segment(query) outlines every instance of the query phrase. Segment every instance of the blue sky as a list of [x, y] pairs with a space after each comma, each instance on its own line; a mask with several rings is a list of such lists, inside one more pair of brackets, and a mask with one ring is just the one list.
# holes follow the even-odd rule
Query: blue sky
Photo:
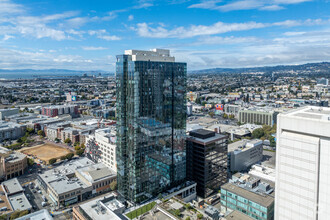
[[178, 61], [188, 62], [188, 70], [220, 67], [246, 67], [285, 64], [298, 64], [310, 62], [330, 61], [330, 0], [324, 0], [185, 0], [121, 0], [96, 0], [92, 1], [80, 0], [0, 0], [0, 69], [37, 69], [60, 68], [79, 70], [103, 70], [113, 72], [115, 68], [115, 56], [122, 53], [127, 49], [137, 49], [168, 48]]

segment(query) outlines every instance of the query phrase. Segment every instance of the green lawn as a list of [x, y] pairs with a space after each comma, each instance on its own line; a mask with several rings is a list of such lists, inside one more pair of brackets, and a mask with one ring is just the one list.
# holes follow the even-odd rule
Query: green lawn
[[131, 219], [133, 219], [147, 212], [153, 208], [155, 206], [156, 202], [152, 202], [152, 203], [147, 204], [131, 212], [126, 214], [127, 217]]

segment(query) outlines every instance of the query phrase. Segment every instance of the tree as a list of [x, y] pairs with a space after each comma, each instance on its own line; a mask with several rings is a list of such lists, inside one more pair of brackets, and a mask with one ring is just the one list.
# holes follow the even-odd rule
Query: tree
[[84, 154], [84, 149], [82, 149], [78, 148], [80, 149], [76, 150], [76, 155], [80, 156]]
[[258, 139], [264, 136], [265, 133], [264, 132], [263, 128], [259, 128], [255, 129], [252, 133], [252, 137], [254, 138], [258, 138]]
[[75, 141], [74, 146], [78, 146], [79, 148], [80, 142], [76, 142]]
[[83, 142], [80, 147], [83, 149], [85, 148], [85, 144]]
[[179, 209], [175, 209], [177, 210], [174, 210], [174, 214], [179, 217], [180, 217], [181, 213]]
[[223, 115], [224, 120], [225, 119], [229, 118], [228, 117], [228, 116], [225, 112]]
[[203, 217], [203, 216], [200, 212], [197, 216], [198, 219], [202, 219]]
[[28, 167], [29, 166], [33, 166], [33, 165], [35, 161], [31, 158], [27, 158]]
[[44, 137], [45, 135], [45, 134], [43, 130], [39, 130], [37, 133], [40, 137]]
[[70, 138], [66, 138], [64, 141], [64, 143], [69, 144], [71, 143], [71, 139]]
[[74, 149], [77, 151], [81, 149], [79, 145], [75, 145]]
[[49, 160], [49, 164], [53, 164], [56, 163], [57, 159], [56, 158], [52, 158]]
[[185, 220], [190, 220], [190, 217], [186, 217]]
[[29, 212], [28, 210], [23, 210], [25, 211], [21, 211], [19, 214], [19, 218], [20, 217], [24, 216], [30, 213]]
[[215, 114], [214, 112], [209, 112], [210, 117], [212, 117], [213, 118]]
[[110, 183], [110, 188], [112, 191], [117, 190], [117, 181], [116, 180]]
[[73, 158], [74, 154], [73, 153], [69, 153], [65, 156], [67, 160], [68, 158], [69, 160]]
[[60, 159], [62, 160], [66, 160], [67, 159], [66, 156], [61, 156]]

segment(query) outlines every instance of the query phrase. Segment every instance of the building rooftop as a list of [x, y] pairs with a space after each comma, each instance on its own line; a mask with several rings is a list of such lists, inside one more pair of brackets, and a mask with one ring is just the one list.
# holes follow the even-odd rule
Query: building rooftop
[[21, 211], [26, 210], [30, 210], [32, 207], [28, 200], [23, 192], [17, 194], [9, 196], [9, 201], [14, 210], [19, 210]]
[[257, 139], [250, 140], [246, 139], [245, 139], [229, 144], [228, 147], [228, 152], [235, 152], [237, 153], [245, 151], [252, 148], [256, 146], [258, 146], [263, 143], [261, 140]]
[[[81, 205], [78, 208], [79, 212], [83, 211], [83, 215], [88, 215], [91, 219], [104, 220], [109, 220], [109, 219], [114, 220], [118, 220], [127, 219], [124, 217], [120, 214], [116, 214], [115, 212], [117, 209], [121, 209], [125, 206], [122, 204], [117, 200], [115, 198], [110, 201], [106, 201], [107, 199], [108, 198], [104, 197], [106, 199], [95, 199]], [[116, 200], [117, 204], [121, 204], [120, 205], [115, 207], [108, 202], [114, 201], [112, 200]], [[80, 207], [81, 210], [79, 210]]]
[[256, 203], [267, 207], [274, 203], [274, 197], [271, 196], [267, 194], [264, 194], [253, 192], [238, 186], [233, 183], [227, 183], [223, 185], [222, 184], [221, 189], [227, 190], [243, 197]]
[[[201, 135], [199, 132], [191, 131], [190, 134], [193, 133], [193, 135], [197, 135], [198, 137], [190, 135], [188, 138], [190, 141], [199, 142], [206, 145], [210, 143], [212, 143], [218, 140], [222, 139], [227, 138], [227, 136], [222, 134], [220, 134], [210, 131], [202, 129], [198, 129], [197, 131], [203, 130]], [[211, 137], [211, 134], [215, 134], [213, 135]]]
[[22, 217], [17, 218], [16, 220], [53, 220], [53, 218], [50, 214], [47, 209], [41, 209], [41, 210], [31, 213]]
[[153, 49], [149, 51], [139, 50], [125, 50], [125, 55], [131, 55], [132, 57], [132, 61], [146, 61], [165, 62], [175, 62], [175, 58], [171, 56], [170, 55], [170, 51], [165, 49]]
[[76, 190], [87, 187], [88, 186], [77, 178], [71, 178], [71, 179], [63, 177], [56, 180], [49, 183], [49, 184], [55, 192], [59, 195], [63, 193], [64, 193]]
[[5, 191], [4, 191], [3, 187], [0, 187], [0, 208], [2, 208], [6, 207], [7, 209], [6, 211], [0, 212], [0, 215], [7, 213], [14, 211], [13, 210], [7, 196], [6, 195]]
[[225, 217], [226, 220], [252, 220], [254, 219], [250, 217], [239, 211], [236, 210], [230, 213], [226, 216]]
[[116, 176], [116, 172], [107, 167], [102, 163], [97, 163], [99, 164], [95, 164], [77, 169], [76, 172], [79, 172], [89, 183], [93, 183], [105, 178], [107, 178], [111, 176]]
[[25, 125], [18, 124], [13, 122], [1, 121], [0, 119], [0, 131], [2, 130], [6, 130], [10, 129], [19, 128], [25, 126]]
[[22, 192], [24, 191], [17, 178], [15, 178], [2, 182], [2, 185], [7, 195], [11, 195], [17, 193]]
[[298, 117], [306, 119], [316, 120], [329, 121], [330, 121], [330, 108], [327, 108], [310, 106], [309, 107], [305, 107], [285, 113], [284, 114], [284, 115]]

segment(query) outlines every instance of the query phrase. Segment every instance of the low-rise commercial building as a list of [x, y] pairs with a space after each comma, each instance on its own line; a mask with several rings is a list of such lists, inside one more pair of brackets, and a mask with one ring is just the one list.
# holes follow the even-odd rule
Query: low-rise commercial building
[[6, 148], [2, 147], [0, 147], [0, 179], [2, 179], [6, 180], [15, 177], [23, 175], [25, 173], [27, 166], [27, 159], [26, 155], [23, 154], [18, 152], [14, 152]]
[[196, 130], [190, 131], [187, 141], [187, 179], [197, 182], [197, 195], [205, 198], [209, 196], [214, 192], [218, 191], [221, 185], [227, 182], [227, 136], [203, 129]]
[[53, 202], [58, 207], [69, 205], [108, 191], [110, 190], [109, 184], [113, 182], [116, 178], [116, 173], [102, 164], [95, 164], [90, 160], [86, 158], [81, 158], [81, 159], [69, 161], [62, 165], [38, 175], [37, 179], [41, 187], [46, 191]]
[[4, 117], [10, 116], [16, 114], [20, 113], [19, 112], [19, 109], [17, 108], [12, 108], [8, 109], [0, 109], [0, 120], [4, 120], [6, 118]]
[[242, 140], [228, 145], [228, 168], [230, 172], [245, 171], [246, 171], [253, 165], [262, 160], [263, 156], [263, 144], [262, 140], [256, 139], [252, 140]]
[[238, 117], [238, 114], [241, 108], [241, 106], [237, 105], [229, 104], [225, 104], [224, 107], [224, 112], [229, 115], [235, 115], [233, 116]]
[[254, 219], [261, 220], [269, 220], [274, 219], [274, 191], [273, 186], [265, 182], [261, 182], [260, 179], [252, 177], [243, 174], [237, 173], [230, 182], [225, 184], [221, 186], [221, 202], [222, 206], [225, 211], [232, 211], [237, 210]]
[[81, 205], [77, 206], [73, 208], [73, 220], [88, 220], [92, 219], [103, 220], [118, 220], [127, 219], [121, 214], [123, 213], [125, 209], [125, 205], [118, 200], [117, 199], [115, 194], [112, 193], [108, 195], [101, 198], [95, 199]]
[[0, 191], [4, 193], [6, 197], [6, 201], [3, 202], [7, 205], [5, 209], [3, 205], [2, 207], [4, 209], [7, 211], [11, 210], [12, 211], [18, 211], [16, 210], [22, 211], [26, 210], [30, 211], [32, 208], [31, 204], [29, 202], [24, 193], [24, 190], [18, 181], [17, 178], [13, 178], [15, 179], [8, 180], [1, 183], [1, 187], [2, 189]]

